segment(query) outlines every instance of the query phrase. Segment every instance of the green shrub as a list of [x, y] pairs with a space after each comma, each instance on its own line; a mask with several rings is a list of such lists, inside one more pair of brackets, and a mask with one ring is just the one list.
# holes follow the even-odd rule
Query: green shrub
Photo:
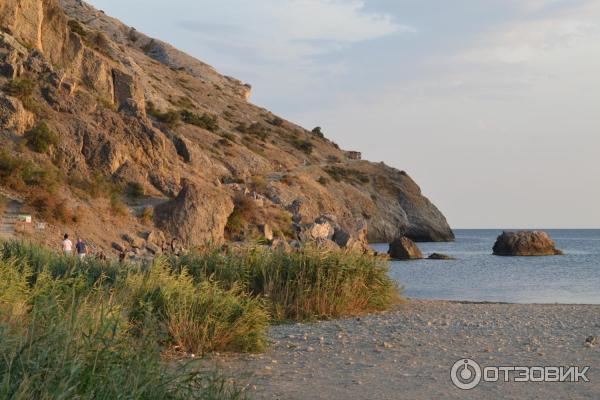
[[25, 109], [37, 115], [38, 116], [45, 116], [47, 115], [45, 110], [43, 106], [32, 96], [22, 97], [21, 101]]
[[320, 138], [324, 138], [324, 133], [323, 135], [322, 128], [320, 127], [316, 127], [310, 132], [314, 135]]
[[122, 187], [120, 185], [113, 182], [107, 177], [96, 171], [92, 176], [88, 178], [77, 175], [69, 176], [67, 181], [72, 188], [78, 189], [88, 196], [95, 199], [100, 197], [109, 198], [114, 194], [118, 194], [122, 191]]
[[6, 150], [2, 149], [0, 152], [0, 182], [1, 184], [15, 189], [24, 185], [24, 183], [20, 175], [20, 171], [21, 171], [25, 162], [10, 155]]
[[226, 147], [231, 147], [232, 143], [236, 143], [236, 135], [232, 133], [228, 132], [224, 132], [220, 134], [222, 138], [219, 141], [220, 144]]
[[369, 183], [370, 179], [368, 175], [358, 170], [353, 169], [349, 168], [345, 168], [334, 166], [328, 166], [323, 169], [336, 181], [340, 182], [344, 181], [345, 182], [356, 184], [362, 184]]
[[81, 36], [82, 37], [86, 37], [87, 33], [85, 29], [83, 27], [78, 21], [74, 20], [68, 20], [68, 25], [71, 31]]
[[62, 183], [63, 179], [57, 169], [49, 163], [46, 165], [40, 166], [28, 160], [18, 157], [13, 156], [4, 150], [0, 150], [0, 184], [4, 185], [15, 190], [24, 190], [28, 187], [39, 187], [50, 193], [54, 192]]
[[175, 104], [180, 107], [184, 109], [194, 109], [195, 105], [193, 101], [187, 96], [182, 96], [177, 100]]
[[72, 211], [68, 208], [66, 200], [59, 198], [45, 190], [41, 189], [34, 192], [29, 201], [29, 202], [36, 210], [38, 214], [43, 220], [51, 222], [60, 222], [65, 223], [74, 221]]
[[136, 43], [139, 38], [137, 31], [134, 27], [131, 27], [128, 33], [128, 38], [131, 42]]
[[329, 155], [328, 157], [327, 155], [327, 163], [332, 164], [336, 164], [341, 162], [341, 159], [337, 156], [333, 155]]
[[119, 195], [118, 193], [111, 193], [110, 196], [110, 203], [111, 211], [117, 215], [123, 216], [127, 214], [128, 209], [127, 206]]
[[243, 123], [237, 126], [236, 130], [240, 132], [257, 138], [260, 140], [265, 141], [269, 135], [270, 131], [261, 124], [257, 122], [255, 122], [249, 125]]
[[111, 100], [104, 97], [99, 96], [97, 99], [98, 104], [99, 104], [104, 108], [109, 110], [116, 111], [117, 109], [117, 107], [115, 103]]
[[32, 95], [35, 87], [35, 82], [28, 78], [21, 78], [19, 79], [14, 79], [9, 81], [4, 85], [3, 89], [8, 95], [16, 97], [22, 99], [28, 97]]
[[59, 142], [58, 137], [54, 131], [52, 131], [46, 122], [42, 121], [33, 129], [26, 133], [25, 138], [28, 146], [34, 151], [40, 153], [47, 153], [51, 146], [56, 146]]
[[317, 182], [324, 186], [327, 186], [329, 183], [329, 179], [323, 176], [320, 176], [317, 180]]
[[271, 123], [270, 124], [274, 126], [279, 127], [283, 126], [283, 125], [285, 121], [282, 119], [278, 117], [275, 117], [267, 122]]
[[299, 179], [297, 175], [286, 174], [281, 178], [281, 182], [286, 185], [288, 186], [292, 186], [297, 184], [299, 183]]
[[95, 33], [91, 39], [91, 44], [95, 46], [95, 48], [101, 52], [105, 52], [108, 48], [110, 44], [110, 42], [108, 38], [104, 32], [98, 31], [99, 32], [95, 32]]
[[225, 231], [228, 237], [234, 239], [242, 239], [251, 219], [257, 211], [256, 203], [250, 198], [244, 195], [240, 194], [233, 198], [234, 204], [234, 211], [229, 217], [225, 229]]
[[269, 184], [267, 180], [264, 176], [260, 175], [255, 175], [250, 178], [250, 184], [249, 182], [250, 189], [258, 193], [264, 193], [268, 190]]
[[43, 166], [39, 166], [29, 161], [25, 161], [21, 170], [20, 175], [25, 184], [31, 187], [36, 187], [42, 189], [48, 193], [54, 193], [58, 187], [62, 184], [63, 178], [57, 168], [49, 163]]
[[225, 132], [221, 134], [222, 137], [227, 140], [232, 142], [236, 142], [236, 135], [232, 133], [226, 132]]
[[142, 211], [138, 216], [139, 220], [143, 223], [146, 224], [150, 224], [153, 222], [154, 218], [154, 209], [151, 207], [145, 207]]
[[22, 103], [24, 108], [32, 112], [37, 115], [41, 115], [45, 114], [43, 107], [40, 104], [33, 96], [36, 84], [32, 79], [26, 78], [19, 78], [8, 81], [2, 88], [8, 95], [19, 98]]
[[228, 140], [224, 138], [222, 138], [218, 140], [217, 143], [222, 146], [228, 148], [233, 146], [231, 141]]
[[312, 154], [314, 147], [313, 143], [309, 140], [303, 140], [296, 138], [294, 138], [292, 142], [293, 146], [300, 150], [306, 154], [308, 155]]
[[156, 44], [155, 40], [153, 39], [152, 39], [145, 44], [141, 46], [141, 48], [144, 53], [148, 53], [152, 51], [154, 48]]
[[154, 104], [151, 102], [147, 102], [147, 114], [155, 118], [160, 122], [172, 127], [178, 124], [180, 120], [180, 113], [173, 110], [169, 110], [165, 112], [162, 112], [155, 108]]
[[214, 115], [206, 113], [199, 115], [190, 111], [186, 110], [182, 110], [180, 113], [182, 121], [188, 124], [194, 125], [212, 132], [218, 132], [219, 128], [218, 117]]
[[145, 190], [142, 184], [138, 182], [129, 182], [126, 187], [125, 190], [126, 195], [134, 199], [138, 199], [144, 196], [145, 194]]
[[169, 110], [163, 113], [156, 113], [154, 116], [161, 122], [169, 126], [172, 126], [177, 125], [180, 119], [180, 114], [173, 110]]

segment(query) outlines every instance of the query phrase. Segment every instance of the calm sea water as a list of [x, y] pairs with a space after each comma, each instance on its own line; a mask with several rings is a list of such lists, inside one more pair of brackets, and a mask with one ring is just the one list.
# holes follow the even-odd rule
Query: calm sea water
[[[393, 262], [390, 273], [404, 288], [404, 296], [414, 298], [452, 300], [508, 302], [519, 303], [559, 303], [600, 304], [600, 230], [546, 230], [557, 243], [557, 247], [565, 251], [566, 256], [536, 257], [500, 257], [492, 255], [492, 247], [501, 230], [455, 230], [456, 241], [452, 243], [420, 243], [419, 246], [425, 255], [435, 252], [447, 254], [456, 257], [457, 261], [432, 261], [428, 260]], [[373, 245], [378, 251], [386, 252], [388, 246], [384, 244]]]

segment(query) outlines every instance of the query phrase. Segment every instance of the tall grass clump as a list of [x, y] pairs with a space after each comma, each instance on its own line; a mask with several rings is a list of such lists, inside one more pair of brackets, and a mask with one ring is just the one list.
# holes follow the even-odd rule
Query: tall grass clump
[[127, 278], [126, 286], [131, 290], [131, 299], [127, 302], [131, 304], [130, 321], [139, 326], [144, 326], [148, 320], [156, 320], [164, 337], [180, 350], [200, 354], [204, 354], [211, 351], [233, 351], [256, 352], [264, 350], [266, 343], [265, 332], [269, 319], [261, 300], [251, 297], [235, 286], [225, 290], [209, 278], [196, 284], [187, 271], [174, 272], [160, 259], [147, 274], [130, 274]]
[[388, 275], [387, 261], [382, 258], [352, 252], [326, 251], [309, 246], [295, 252], [274, 251], [260, 247], [249, 249], [232, 250], [224, 252], [216, 250], [200, 253], [191, 253], [180, 258], [169, 258], [170, 266], [177, 271], [186, 270], [198, 281], [202, 281], [211, 276], [227, 289], [241, 283], [252, 296], [260, 296], [267, 302], [273, 319], [277, 321], [333, 318], [343, 316], [360, 315], [365, 313], [387, 309], [399, 299], [398, 288]]
[[104, 399], [219, 399], [241, 398], [240, 392], [199, 371], [193, 372], [185, 366], [166, 367], [161, 359], [160, 347], [151, 335], [135, 338], [126, 332], [127, 322], [122, 318], [120, 306], [106, 294], [100, 295], [90, 294], [82, 298], [58, 296], [51, 292], [33, 301], [29, 317], [20, 329], [6, 322], [0, 322], [0, 398], [45, 399], [65, 399], [69, 398]]
[[165, 354], [190, 353], [202, 355], [214, 351], [262, 352], [266, 345], [266, 330], [270, 321], [307, 320], [356, 315], [387, 309], [399, 299], [398, 288], [387, 275], [388, 267], [385, 259], [351, 252], [327, 251], [309, 246], [290, 253], [260, 247], [226, 250], [214, 248], [177, 257], [164, 257], [142, 264], [122, 264], [106, 261], [63, 256], [35, 245], [14, 241], [0, 244], [0, 398], [167, 399], [223, 399], [242, 398], [243, 394], [221, 377], [203, 372], [191, 365], [165, 361]]
[[132, 399], [226, 399], [243, 398], [242, 393], [218, 375], [208, 374], [191, 365], [165, 361], [164, 354], [179, 350], [201, 354], [216, 350], [256, 351], [264, 348], [268, 316], [260, 300], [252, 298], [238, 289], [225, 290], [212, 281], [197, 283], [185, 271], [176, 272], [159, 262], [143, 265], [130, 265], [94, 260], [79, 261], [24, 242], [8, 242], [0, 245], [0, 398], [54, 399], [59, 398]]

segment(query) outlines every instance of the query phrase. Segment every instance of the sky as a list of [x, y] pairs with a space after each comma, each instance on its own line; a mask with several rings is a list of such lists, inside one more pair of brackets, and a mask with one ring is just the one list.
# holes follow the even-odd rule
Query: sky
[[405, 170], [419, 183], [424, 193], [443, 211], [453, 228], [600, 228], [600, 0], [178, 0], [91, 0], [94, 6], [147, 34], [162, 39], [214, 66], [219, 71], [253, 85], [251, 101], [307, 128], [321, 126], [326, 135], [345, 149], [362, 151], [365, 158]]

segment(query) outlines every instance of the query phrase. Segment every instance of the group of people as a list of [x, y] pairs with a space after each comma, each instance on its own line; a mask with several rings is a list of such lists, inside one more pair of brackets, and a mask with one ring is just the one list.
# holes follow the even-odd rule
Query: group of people
[[87, 256], [88, 251], [86, 243], [80, 238], [78, 238], [75, 246], [70, 239], [68, 234], [65, 234], [63, 240], [61, 244], [63, 254], [70, 256], [76, 252], [77, 257], [82, 260]]

